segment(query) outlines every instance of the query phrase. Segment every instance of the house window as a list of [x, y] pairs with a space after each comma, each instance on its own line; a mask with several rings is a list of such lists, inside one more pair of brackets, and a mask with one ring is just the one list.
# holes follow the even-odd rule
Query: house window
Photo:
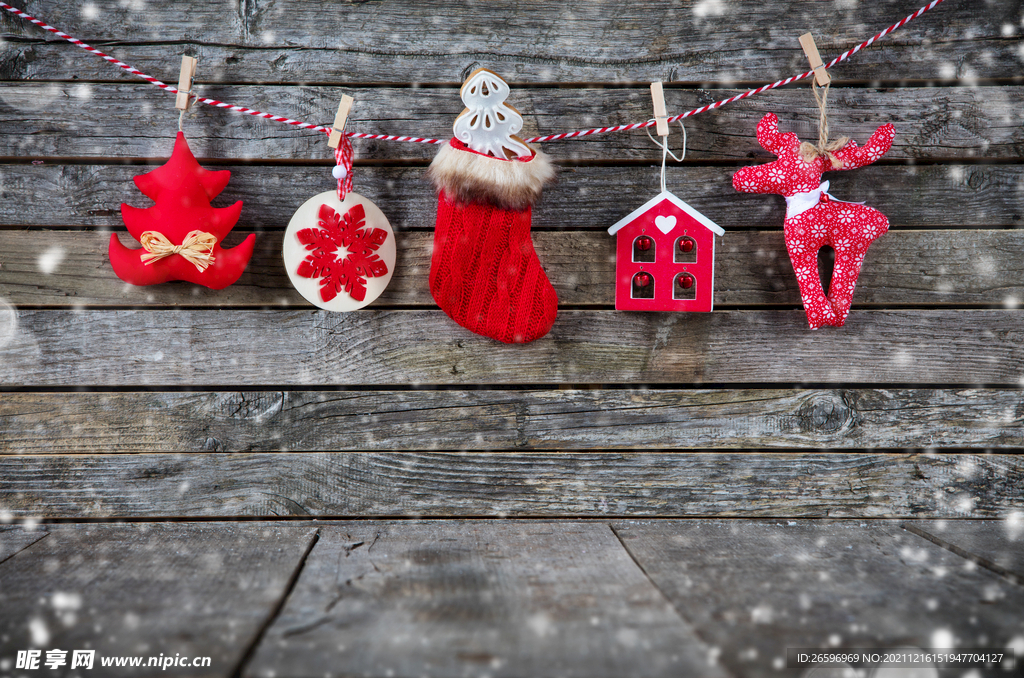
[[655, 283], [653, 275], [644, 271], [640, 271], [633, 276], [631, 287], [631, 297], [635, 299], [654, 299]]
[[674, 263], [697, 263], [697, 243], [692, 237], [686, 236], [682, 236], [677, 239], [674, 248]]
[[678, 274], [675, 278], [673, 285], [673, 299], [680, 300], [695, 300], [696, 296], [696, 280], [692, 274], [684, 272]]
[[656, 244], [653, 238], [650, 236], [642, 234], [634, 239], [633, 244], [633, 254], [632, 261], [636, 263], [655, 263]]

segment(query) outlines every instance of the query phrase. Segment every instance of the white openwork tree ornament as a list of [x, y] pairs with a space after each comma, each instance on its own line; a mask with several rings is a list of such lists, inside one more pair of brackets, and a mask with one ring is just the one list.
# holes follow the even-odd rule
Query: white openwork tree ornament
[[522, 129], [523, 119], [516, 109], [504, 103], [510, 92], [508, 84], [492, 71], [481, 68], [473, 72], [465, 82], [460, 91], [461, 98], [467, 107], [457, 118], [453, 127], [455, 137], [473, 150], [505, 159], [511, 152], [520, 157], [532, 156], [532, 152], [523, 141], [514, 135]]

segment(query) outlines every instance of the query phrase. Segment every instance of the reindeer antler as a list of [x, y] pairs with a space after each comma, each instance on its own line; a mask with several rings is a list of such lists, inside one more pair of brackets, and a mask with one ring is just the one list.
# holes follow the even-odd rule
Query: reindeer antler
[[764, 149], [776, 155], [780, 155], [780, 150], [784, 148], [783, 135], [779, 133], [778, 126], [778, 119], [775, 113], [768, 113], [762, 118], [757, 127], [757, 140]]

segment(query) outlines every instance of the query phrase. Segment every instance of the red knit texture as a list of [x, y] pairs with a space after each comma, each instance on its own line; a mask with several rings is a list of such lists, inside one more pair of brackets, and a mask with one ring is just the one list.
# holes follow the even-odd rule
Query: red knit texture
[[557, 296], [536, 255], [530, 233], [532, 208], [520, 211], [506, 210], [480, 203], [457, 205], [441, 190], [438, 200], [438, 210], [429, 283], [432, 296], [449, 317], [470, 331], [506, 343], [526, 343], [544, 336], [553, 325], [557, 312]]

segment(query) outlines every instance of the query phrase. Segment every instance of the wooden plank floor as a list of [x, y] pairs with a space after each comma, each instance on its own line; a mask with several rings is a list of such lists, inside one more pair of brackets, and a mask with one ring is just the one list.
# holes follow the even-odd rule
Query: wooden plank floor
[[[47, 647], [93, 647], [99, 657], [169, 655], [211, 658], [210, 667], [174, 667], [174, 675], [233, 676], [648, 676], [796, 676], [800, 670], [785, 668], [786, 648], [815, 647], [1018, 647], [1024, 637], [1024, 588], [997, 565], [993, 552], [1020, 557], [1019, 535], [1003, 521], [975, 521], [973, 530], [938, 529], [933, 523], [880, 520], [719, 520], [634, 521], [365, 521], [304, 524], [217, 523], [49, 525], [27, 532], [18, 528], [0, 531], [0, 550], [22, 549], [0, 565], [0, 655], [7, 658], [45, 634]], [[919, 534], [928, 529], [943, 533], [943, 547]], [[158, 675], [159, 669], [146, 667], [133, 675]]]
[[7, 661], [19, 651], [38, 646], [48, 649], [95, 649], [98, 656], [125, 655], [210, 656], [211, 669], [187, 675], [231, 675], [227, 668], [238, 664], [265, 624], [266, 617], [286, 593], [316, 534], [307, 527], [203, 524], [49, 525], [43, 538], [0, 565], [0, 610], [0, 655]]
[[[727, 230], [717, 246], [714, 314], [647, 314], [614, 312], [614, 242], [605, 229], [659, 190], [658, 151], [641, 131], [543, 145], [559, 172], [532, 214], [535, 248], [559, 297], [559, 316], [549, 336], [527, 346], [502, 346], [457, 327], [436, 307], [427, 287], [437, 197], [423, 174], [437, 147], [363, 140], [355, 142], [355, 189], [379, 205], [396, 231], [399, 260], [389, 289], [372, 307], [350, 314], [320, 313], [295, 293], [280, 260], [283, 232], [297, 205], [332, 186], [332, 156], [321, 135], [197, 104], [182, 126], [202, 166], [232, 171], [216, 206], [245, 203], [228, 246], [255, 232], [255, 256], [238, 283], [220, 292], [182, 283], [134, 288], [115, 278], [106, 256], [110, 233], [129, 243], [118, 206], [148, 204], [131, 181], [168, 157], [178, 118], [169, 96], [51, 34], [0, 11], [0, 675], [440, 678], [594, 676], [823, 677], [785, 664], [787, 647], [980, 647], [1024, 653], [1024, 202], [1024, 1], [944, 3], [831, 70], [830, 131], [863, 142], [883, 122], [896, 125], [894, 148], [872, 167], [826, 175], [835, 196], [871, 204], [889, 217], [892, 229], [869, 249], [846, 327], [809, 332], [783, 237], [784, 200], [732, 190], [735, 169], [773, 159], [755, 143], [755, 124], [769, 110], [806, 141], [815, 138], [818, 110], [805, 81], [689, 118], [687, 161], [667, 167], [667, 187]], [[331, 7], [295, 0], [220, 3], [14, 0], [15, 5], [166, 82], [176, 82], [181, 53], [198, 56], [198, 93], [315, 123], [330, 122], [342, 92], [356, 97], [348, 130], [446, 138], [462, 105], [457, 90], [468, 72], [487, 66], [507, 78], [527, 136], [649, 119], [649, 81], [663, 79], [670, 113], [682, 112], [807, 69], [796, 37], [811, 29], [826, 60], [918, 9], [923, 0], [875, 3], [809, 0], [589, 0], [450, 3], [443, 0], [374, 0]], [[16, 669], [18, 651], [94, 650], [103, 657], [210, 658], [207, 666]], [[994, 666], [938, 671], [940, 678], [1007, 678], [1020, 670]]]
[[976, 647], [1006, 647], [1024, 632], [1024, 590], [992, 572], [901, 529], [897, 522], [744, 521], [668, 521], [664, 522], [616, 524], [613, 528], [652, 580], [709, 643], [724, 648], [720, 659], [737, 676], [776, 676], [787, 658], [786, 648], [845, 647]]
[[414, 524], [366, 522], [322, 529], [317, 547], [280, 616], [274, 621], [243, 674], [266, 677], [280, 675], [299, 665], [308, 676], [329, 674], [341, 667], [350, 675], [442, 676], [484, 673], [495, 676], [623, 676], [640, 670], [650, 675], [724, 676], [726, 672], [708, 661], [708, 649], [621, 546], [608, 525], [599, 523], [442, 522]]

